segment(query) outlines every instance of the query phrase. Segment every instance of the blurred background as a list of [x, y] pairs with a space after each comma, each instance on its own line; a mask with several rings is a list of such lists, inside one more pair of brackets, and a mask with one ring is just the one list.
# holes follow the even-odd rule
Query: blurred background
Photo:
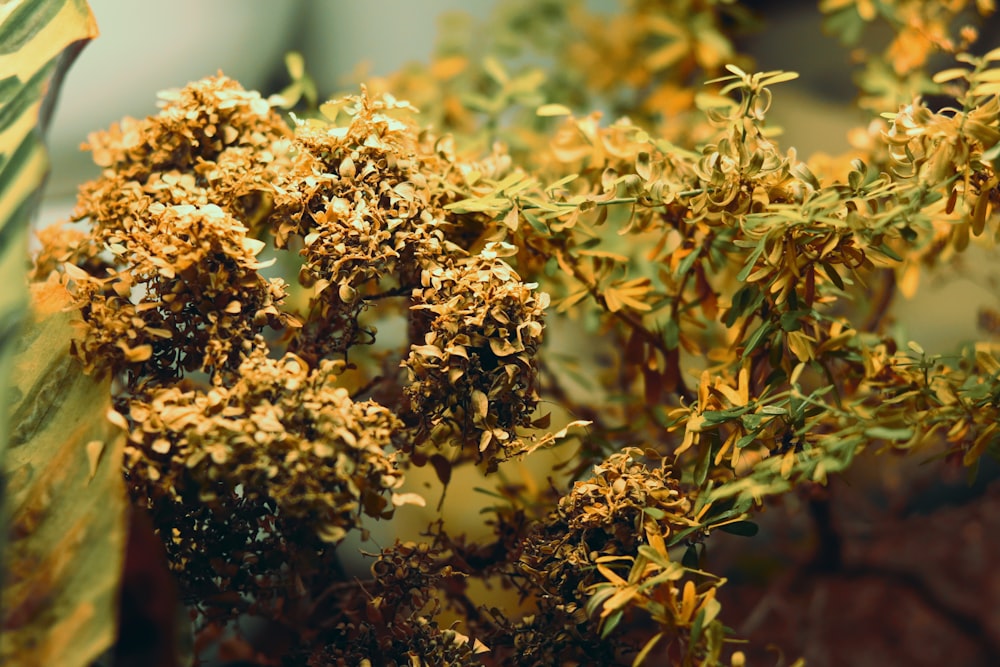
[[[432, 0], [413, 2], [382, 0], [355, 2], [297, 0], [212, 0], [175, 0], [168, 5], [128, 0], [90, 0], [101, 35], [85, 47], [66, 78], [49, 134], [53, 165], [46, 196], [52, 212], [71, 205], [78, 184], [99, 174], [87, 154], [78, 149], [90, 131], [105, 128], [125, 115], [140, 118], [156, 113], [157, 93], [221, 71], [246, 87], [267, 94], [279, 91], [288, 81], [283, 55], [295, 49], [304, 55], [307, 71], [316, 80], [321, 96], [343, 88], [343, 78], [363, 65], [373, 75], [389, 74], [410, 60], [427, 60], [434, 44], [439, 16], [459, 9], [485, 18], [490, 12], [492, 1]], [[42, 223], [49, 215], [43, 211]]]

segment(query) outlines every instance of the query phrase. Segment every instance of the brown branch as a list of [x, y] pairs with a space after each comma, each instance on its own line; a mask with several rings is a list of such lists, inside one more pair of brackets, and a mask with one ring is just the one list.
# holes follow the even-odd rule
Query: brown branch
[[896, 282], [895, 272], [891, 269], [883, 269], [881, 273], [884, 279], [880, 282], [882, 286], [872, 303], [872, 308], [867, 317], [860, 327], [860, 331], [871, 332], [878, 332], [887, 315], [896, 293]]

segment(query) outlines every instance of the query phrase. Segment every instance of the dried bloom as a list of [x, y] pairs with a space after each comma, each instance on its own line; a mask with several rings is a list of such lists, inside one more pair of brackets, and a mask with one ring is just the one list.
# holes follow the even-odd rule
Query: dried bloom
[[[39, 278], [65, 262], [85, 319], [74, 351], [89, 368], [119, 372], [116, 405], [131, 431], [126, 473], [135, 501], [149, 509], [184, 593], [214, 633], [241, 616], [260, 616], [290, 635], [293, 655], [262, 655], [261, 661], [317, 664], [476, 664], [477, 642], [438, 625], [443, 612], [457, 614], [491, 651], [486, 664], [720, 664], [725, 635], [714, 594], [723, 580], [674, 557], [683, 540], [699, 542], [718, 526], [752, 533], [747, 517], [763, 498], [841, 471], [872, 441], [908, 448], [938, 444], [969, 465], [996, 448], [1000, 365], [995, 345], [969, 347], [955, 364], [883, 334], [892, 293], [915, 284], [910, 272], [993, 232], [1000, 203], [999, 49], [929, 78], [921, 71], [932, 49], [959, 49], [949, 25], [970, 0], [934, 4], [900, 0], [827, 0], [832, 28], [849, 38], [875, 18], [897, 22], [890, 60], [872, 60], [863, 82], [868, 104], [891, 99], [900, 112], [868, 131], [851, 155], [812, 171], [766, 122], [774, 85], [794, 79], [794, 72], [744, 72], [725, 32], [749, 17], [736, 3], [633, 0], [618, 18], [589, 13], [581, 2], [517, 2], [501, 22], [536, 44], [540, 58], [459, 48], [409, 85], [432, 110], [423, 117], [389, 95], [362, 95], [331, 102], [289, 127], [262, 97], [221, 76], [168, 95], [161, 114], [93, 135], [88, 146], [105, 172], [81, 191], [76, 217], [92, 223], [87, 234], [48, 235], [34, 273]], [[423, 545], [403, 543], [382, 551], [365, 581], [348, 580], [337, 562], [345, 534], [419, 497], [399, 492], [405, 465], [430, 465], [445, 486], [456, 471], [492, 474], [502, 461], [547, 446], [581, 423], [593, 426], [579, 451], [563, 461], [575, 484], [505, 483], [488, 541], [432, 526]], [[592, 337], [539, 359], [548, 294], [536, 290], [536, 280], [559, 300], [559, 314]], [[495, 585], [522, 594], [518, 613], [478, 606], [476, 584]], [[556, 434], [534, 415], [543, 395], [572, 423]], [[947, 94], [957, 105], [934, 113], [913, 96]], [[728, 71], [697, 95], [691, 82], [722, 68]], [[420, 127], [430, 117], [441, 130], [468, 129], [448, 137]], [[263, 276], [270, 255], [287, 283]], [[526, 61], [556, 62], [550, 77]]]
[[373, 331], [358, 321], [372, 297], [381, 297], [376, 288], [390, 282], [389, 295], [405, 295], [416, 285], [422, 267], [458, 250], [446, 242], [441, 226], [443, 213], [435, 185], [446, 171], [442, 160], [408, 117], [414, 109], [389, 97], [373, 98], [366, 94], [323, 105], [326, 118], [299, 123], [295, 131], [296, 160], [280, 181], [269, 222], [278, 248], [285, 247], [294, 236], [302, 239], [304, 260], [298, 274], [299, 283], [313, 290], [307, 320], [290, 347], [306, 359], [341, 356], [353, 345], [372, 341]]
[[185, 170], [202, 160], [212, 161], [228, 147], [242, 145], [261, 146], [263, 137], [285, 125], [258, 92], [245, 90], [235, 81], [220, 75], [203, 79], [183, 89], [161, 93], [162, 110], [158, 116], [141, 121], [130, 119], [114, 125], [110, 131], [91, 134], [87, 147], [93, 152], [95, 161], [99, 166], [113, 168], [120, 172], [134, 169], [136, 173], [147, 173], [169, 167]]
[[[295, 158], [290, 168], [278, 182], [275, 210], [270, 219], [277, 246], [286, 247], [289, 238], [334, 234], [337, 238], [328, 249], [347, 241], [354, 251], [367, 245], [350, 237], [368, 231], [376, 245], [387, 241], [382, 232], [404, 235], [429, 222], [423, 212], [431, 205], [431, 190], [428, 186], [429, 173], [440, 161], [421, 142], [420, 132], [409, 116], [415, 109], [388, 96], [374, 99], [365, 92], [360, 96], [350, 96], [322, 106], [324, 117], [299, 122], [294, 131]], [[323, 270], [312, 271], [315, 279], [330, 278]], [[391, 260], [391, 252], [381, 258]]]
[[[84, 330], [74, 349], [87, 367], [117, 373], [128, 368], [130, 385], [142, 381], [167, 382], [191, 371], [230, 372], [238, 366], [246, 344], [266, 326], [282, 327], [292, 320], [278, 309], [287, 292], [283, 280], [262, 278], [258, 256], [266, 244], [254, 238], [260, 219], [270, 208], [274, 179], [289, 155], [291, 131], [258, 93], [245, 91], [238, 83], [221, 76], [193, 83], [182, 90], [164, 94], [163, 111], [142, 121], [129, 119], [105, 132], [92, 134], [88, 145], [97, 164], [106, 168], [100, 178], [82, 187], [74, 217], [91, 221], [90, 233], [72, 259], [83, 271], [68, 268], [83, 312]], [[95, 261], [101, 251], [110, 253], [110, 267]]]
[[575, 483], [569, 493], [560, 499], [558, 506], [529, 537], [521, 559], [521, 566], [542, 590], [560, 600], [575, 601], [582, 606], [589, 594], [589, 587], [600, 579], [592, 566], [600, 557], [634, 555], [641, 544], [661, 544], [673, 533], [698, 524], [693, 520], [691, 500], [681, 491], [680, 484], [664, 460], [656, 467], [649, 467], [640, 460], [645, 457], [640, 449], [627, 448], [612, 455], [594, 468], [592, 477]]
[[372, 579], [342, 602], [347, 618], [322, 636], [321, 641], [326, 645], [311, 656], [310, 665], [370, 664], [375, 665], [411, 665], [416, 657], [427, 664], [452, 666], [481, 665], [478, 655], [489, 650], [482, 643], [461, 634], [453, 628], [441, 628], [437, 620], [442, 608], [442, 589], [450, 582], [461, 582], [463, 577], [448, 564], [447, 554], [437, 547], [427, 543], [398, 542], [391, 547], [383, 549], [371, 567]]
[[[64, 257], [85, 320], [74, 352], [91, 369], [127, 372], [118, 405], [131, 427], [126, 469], [132, 494], [151, 511], [187, 597], [208, 603], [207, 625], [216, 627], [247, 612], [279, 620], [283, 605], [318, 594], [335, 558], [333, 547], [366, 516], [388, 518], [396, 506], [421, 500], [413, 494], [401, 494], [403, 455], [445, 421], [451, 437], [481, 445], [479, 456], [493, 463], [514, 447], [537, 402], [535, 360], [547, 298], [523, 282], [500, 255], [511, 256], [513, 247], [494, 244], [470, 257], [466, 247], [479, 246], [492, 221], [488, 215], [455, 213], [447, 208], [480, 173], [498, 176], [511, 160], [500, 150], [477, 166], [458, 159], [451, 143], [417, 130], [406, 104], [365, 95], [323, 107], [328, 118], [301, 123], [290, 132], [259, 97], [223, 79], [197, 82], [172, 97], [161, 114], [91, 138], [96, 160], [107, 167], [101, 178], [82, 189], [76, 217], [90, 217], [92, 230], [67, 250], [52, 244], [50, 255]], [[390, 402], [355, 401], [338, 376], [347, 368], [347, 351], [376, 337], [366, 312], [384, 304], [408, 319], [410, 340], [440, 341], [454, 357], [409, 387], [394, 369], [401, 386], [376, 394]], [[340, 640], [381, 659], [416, 650], [470, 664], [472, 645], [435, 626], [426, 607], [412, 605], [385, 618], [408, 630], [389, 648], [380, 627], [342, 629]], [[299, 247], [298, 284], [311, 289], [300, 328], [279, 340], [265, 339], [266, 329], [299, 323], [282, 309], [289, 289], [281, 279], [263, 278], [264, 232], [271, 232], [277, 250]], [[445, 392], [449, 400], [431, 409], [432, 392]], [[476, 424], [464, 432], [454, 431], [466, 417]]]
[[32, 259], [32, 266], [28, 277], [30, 282], [42, 282], [52, 273], [59, 270], [67, 262], [78, 260], [87, 267], [102, 267], [105, 263], [96, 257], [99, 253], [89, 242], [89, 236], [85, 231], [68, 227], [61, 223], [43, 227], [35, 232], [41, 247]]
[[646, 465], [642, 450], [626, 447], [594, 467], [592, 477], [575, 483], [553, 511], [535, 523], [523, 540], [519, 557], [513, 564], [519, 574], [512, 578], [521, 582], [522, 590], [537, 599], [537, 610], [514, 622], [495, 609], [500, 628], [487, 642], [497, 650], [509, 651], [525, 664], [567, 664], [578, 663], [621, 664], [622, 655], [639, 650], [646, 638], [627, 636], [608, 641], [602, 637], [597, 616], [588, 612], [588, 602], [595, 587], [605, 581], [599, 568], [624, 562], [647, 547], [665, 552], [665, 542], [673, 533], [695, 525], [692, 502], [683, 492], [675, 474], [662, 458], [657, 466]]
[[120, 220], [141, 216], [148, 204], [154, 201], [166, 204], [217, 204], [245, 222], [254, 217], [257, 207], [265, 203], [278, 167], [288, 155], [290, 131], [282, 119], [256, 91], [246, 91], [237, 82], [221, 75], [196, 82], [180, 90], [161, 93], [163, 107], [159, 114], [142, 120], [127, 119], [105, 131], [91, 134], [85, 147], [92, 151], [95, 163], [105, 168], [101, 178], [81, 187], [75, 219], [90, 218], [96, 225], [99, 238], [105, 225], [112, 231]]
[[[166, 174], [199, 174], [203, 179], [211, 171], [208, 167], [230, 151], [249, 148], [262, 153], [282, 144], [291, 134], [286, 124], [258, 92], [244, 90], [240, 84], [220, 74], [193, 83], [182, 89], [160, 93], [162, 110], [157, 115], [141, 120], [129, 118], [113, 125], [109, 131], [92, 133], [84, 147], [93, 153], [95, 163], [113, 173], [144, 186], [154, 179], [154, 183], [170, 182]], [[262, 167], [267, 166], [276, 155], [254, 161]], [[81, 205], [85, 213], [87, 197], [83, 195]]]
[[71, 273], [83, 311], [85, 325], [82, 338], [75, 342], [75, 351], [86, 367], [117, 372], [128, 367], [132, 378], [151, 377], [161, 381], [179, 376], [185, 371], [201, 370], [213, 373], [235, 369], [246, 344], [265, 326], [281, 327], [288, 319], [277, 309], [286, 293], [281, 279], [266, 279], [257, 271], [263, 266], [257, 257], [265, 244], [248, 236], [248, 229], [218, 206], [167, 206], [151, 204], [142, 223], [126, 224], [107, 241], [115, 266], [104, 279], [74, 269]]
[[279, 516], [311, 525], [324, 541], [338, 542], [358, 521], [362, 513], [375, 517], [390, 517], [395, 507], [393, 492], [402, 484], [402, 474], [391, 448], [400, 424], [389, 410], [371, 401], [355, 402], [335, 381], [343, 365], [326, 360], [312, 370], [300, 359], [290, 354], [279, 360], [268, 359], [262, 349], [257, 349], [239, 366], [239, 380], [232, 387], [215, 386], [207, 391], [174, 386], [155, 390], [147, 397], [132, 399], [128, 416], [132, 427], [128, 451], [129, 469], [140, 479], [148, 480], [152, 487], [143, 490], [154, 498], [162, 494], [177, 504], [192, 496], [209, 505], [220, 495], [242, 486], [242, 496], [250, 500], [259, 497], [274, 505]]
[[537, 380], [533, 357], [541, 341], [543, 312], [548, 303], [547, 294], [534, 292], [534, 285], [524, 283], [499, 254], [512, 252], [512, 246], [501, 244], [487, 247], [480, 255], [451, 266], [424, 270], [420, 289], [414, 290], [412, 309], [425, 312], [426, 328], [423, 345], [412, 345], [409, 356], [403, 362], [412, 380], [405, 390], [410, 402], [408, 419], [416, 423], [418, 442], [437, 429], [455, 432], [462, 442], [478, 448], [479, 458], [494, 462], [513, 451], [519, 442], [517, 428], [527, 426], [537, 403]]
[[441, 628], [438, 622], [417, 613], [407, 617], [399, 618], [386, 625], [380, 622], [361, 621], [357, 623], [344, 623], [337, 627], [340, 632], [329, 645], [315, 652], [307, 662], [310, 667], [358, 665], [364, 666], [381, 665], [388, 667], [409, 667], [415, 664], [426, 664], [444, 667], [472, 667], [483, 664], [477, 656], [477, 649], [469, 639], [452, 628]]
[[490, 638], [490, 646], [496, 654], [506, 659], [502, 664], [539, 666], [544, 665], [614, 665], [631, 664], [631, 659], [623, 660], [621, 654], [632, 646], [601, 639], [597, 623], [588, 620], [583, 606], [572, 602], [560, 604], [553, 598], [546, 597], [541, 600], [535, 612], [516, 620], [508, 619], [500, 609], [490, 609], [497, 625], [496, 635]]

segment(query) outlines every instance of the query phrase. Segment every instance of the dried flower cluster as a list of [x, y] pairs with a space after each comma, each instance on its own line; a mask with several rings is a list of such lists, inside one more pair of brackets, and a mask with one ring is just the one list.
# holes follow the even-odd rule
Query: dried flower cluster
[[289, 129], [259, 94], [246, 92], [235, 82], [220, 77], [169, 96], [160, 115], [141, 121], [128, 120], [89, 138], [95, 162], [105, 168], [100, 179], [82, 186], [74, 217], [91, 221], [90, 237], [80, 242], [79, 254], [93, 265], [96, 258], [85, 253], [109, 251], [108, 271], [72, 271], [88, 330], [75, 350], [87, 369], [128, 371], [130, 385], [143, 381], [168, 382], [195, 370], [215, 374], [234, 370], [240, 363], [244, 344], [268, 326], [283, 327], [291, 318], [279, 309], [287, 290], [283, 280], [262, 277], [259, 255], [266, 245], [250, 233], [263, 201], [264, 185], [274, 178], [275, 156], [289, 152]]
[[203, 84], [161, 94], [162, 110], [158, 115], [142, 120], [126, 119], [105, 131], [92, 134], [86, 146], [92, 153], [96, 164], [105, 170], [99, 180], [81, 186], [79, 205], [74, 217], [90, 219], [96, 227], [95, 236], [102, 241], [121, 234], [122, 219], [133, 219], [136, 224], [142, 224], [142, 214], [150, 203], [203, 205], [216, 204], [244, 222], [259, 216], [257, 197], [277, 175], [290, 149], [291, 132], [284, 120], [259, 93], [245, 90], [235, 81], [220, 76], [206, 80]]
[[344, 617], [324, 638], [325, 646], [310, 657], [309, 665], [375, 665], [400, 666], [425, 663], [453, 667], [480, 665], [478, 657], [485, 649], [484, 645], [450, 628], [441, 628], [434, 619], [441, 607], [434, 592], [446, 582], [462, 579], [446, 561], [441, 551], [426, 543], [403, 542], [383, 550], [371, 566], [372, 580], [363, 590], [357, 590], [351, 604], [345, 604]]
[[[286, 248], [293, 237], [302, 240], [304, 260], [297, 277], [303, 286], [312, 288], [307, 322], [290, 347], [309, 360], [344, 354], [351, 346], [372, 342], [373, 332], [358, 321], [364, 310], [371, 307], [372, 288], [392, 279], [397, 281], [380, 296], [405, 296], [424, 263], [432, 263], [459, 250], [446, 244], [425, 174], [437, 165], [430, 147], [419, 145], [415, 127], [390, 114], [409, 110], [408, 105], [364, 97], [342, 110], [334, 104], [326, 106], [327, 122], [313, 120], [298, 127], [295, 167], [278, 182], [271, 225], [277, 247]], [[342, 111], [349, 117], [346, 127], [329, 127]], [[421, 149], [431, 153], [431, 164], [417, 156]]]
[[525, 571], [540, 580], [539, 587], [558, 603], [571, 601], [581, 606], [588, 598], [592, 585], [600, 580], [595, 571], [588, 566], [596, 562], [611, 562], [620, 557], [635, 554], [640, 544], [662, 544], [671, 534], [699, 524], [693, 519], [691, 501], [680, 492], [680, 484], [663, 461], [659, 467], [650, 468], [642, 463], [643, 454], [640, 450], [627, 449], [612, 455], [594, 468], [592, 477], [575, 483], [568, 493], [560, 499], [558, 507], [538, 527], [529, 539], [520, 560]]
[[[162, 113], [142, 121], [129, 121], [91, 137], [90, 147], [105, 173], [82, 188], [75, 216], [90, 222], [89, 232], [50, 232], [34, 271], [39, 278], [63, 262], [84, 319], [74, 352], [88, 370], [111, 373], [125, 381], [116, 400], [130, 436], [125, 470], [135, 499], [153, 514], [189, 598], [203, 605], [225, 599], [224, 607], [205, 614], [210, 621], [224, 621], [248, 609], [276, 619], [285, 598], [301, 597], [323, 573], [337, 543], [366, 516], [387, 519], [398, 505], [424, 501], [400, 489], [409, 451], [424, 461], [441, 447], [460, 446], [459, 457], [496, 463], [523, 448], [537, 402], [536, 355], [541, 339], [546, 298], [518, 277], [499, 246], [467, 247], [477, 241], [445, 211], [453, 181], [474, 169], [497, 169], [498, 165], [465, 163], [399, 113], [414, 113], [406, 104], [362, 96], [324, 107], [329, 117], [307, 121], [290, 130], [268, 101], [219, 76], [168, 95]], [[357, 346], [375, 342], [377, 321], [403, 315], [407, 339], [395, 353], [388, 349], [366, 388], [387, 402], [358, 398], [359, 384], [340, 380], [366, 358]], [[300, 261], [288, 254], [261, 261], [271, 238], [276, 251], [300, 248]], [[290, 283], [264, 273], [294, 264]], [[233, 600], [226, 589], [254, 598]]]
[[[613, 628], [627, 612], [632, 624], [642, 625], [643, 621], [635, 617], [635, 610], [644, 609], [669, 637], [682, 628], [688, 628], [698, 610], [714, 597], [715, 580], [701, 590], [698, 608], [661, 610], [654, 606], [678, 597], [678, 581], [687, 572], [680, 562], [671, 562], [665, 540], [699, 525], [691, 500], [681, 492], [681, 485], [664, 461], [652, 468], [643, 463], [643, 451], [627, 447], [594, 467], [592, 478], [577, 482], [561, 500], [557, 508], [528, 534], [518, 563], [534, 588], [541, 592], [538, 614], [521, 622], [514, 645], [519, 653], [531, 656], [532, 664], [554, 664], [583, 663], [603, 653], [605, 663], [630, 653], [633, 658], [649, 638], [624, 636], [612, 647], [593, 640], [602, 635], [597, 624], [609, 616], [615, 617], [604, 625]], [[626, 581], [616, 573], [649, 550], [668, 575], [643, 569], [648, 560], [637, 565], [643, 580]], [[717, 623], [712, 613], [701, 620], [707, 630]], [[700, 653], [699, 646], [687, 649], [693, 655]], [[623, 586], [605, 587], [606, 580]], [[602, 604], [603, 612], [599, 615], [592, 612]]]
[[[89, 232], [50, 232], [34, 272], [40, 278], [64, 262], [85, 322], [74, 351], [87, 367], [119, 377], [116, 404], [130, 433], [126, 472], [136, 503], [149, 509], [189, 601], [203, 612], [205, 642], [242, 614], [257, 614], [296, 638], [292, 657], [265, 656], [275, 664], [618, 664], [737, 665], [745, 658], [731, 647], [716, 593], [726, 580], [700, 568], [699, 559], [717, 529], [753, 533], [749, 519], [766, 498], [824, 482], [872, 444], [935, 452], [973, 466], [984, 453], [999, 451], [997, 346], [982, 341], [947, 359], [895, 338], [886, 324], [893, 293], [915, 291], [918, 274], [1000, 234], [1000, 49], [976, 56], [964, 52], [975, 31], [951, 32], [950, 20], [969, 3], [824, 2], [836, 29], [882, 14], [900, 31], [892, 49], [917, 52], [892, 76], [919, 76], [956, 106], [936, 110], [895, 82], [866, 101], [881, 114], [842, 157], [805, 160], [780, 145], [768, 120], [773, 87], [795, 79], [794, 73], [746, 71], [724, 30], [746, 24], [747, 13], [732, 2], [627, 2], [612, 31], [580, 2], [549, 1], [509, 5], [491, 52], [482, 55], [472, 43], [446, 43], [434, 65], [371, 84], [370, 90], [412, 91], [425, 110], [369, 91], [322, 105], [287, 124], [268, 101], [221, 76], [195, 83], [168, 98], [160, 116], [123, 123], [89, 141], [104, 176], [83, 187], [76, 217], [91, 221]], [[566, 437], [537, 409], [545, 398], [559, 405], [553, 417], [589, 428], [546, 485], [525, 477], [500, 485], [487, 538], [473, 539], [437, 522], [419, 542], [382, 548], [368, 580], [352, 581], [337, 573], [338, 547], [346, 533], [422, 499], [403, 487], [406, 467], [429, 464], [446, 487], [456, 467], [475, 464], [489, 482], [505, 461]], [[958, 65], [935, 76], [924, 72], [930, 45], [947, 46]], [[557, 65], [551, 73], [517, 62], [524, 42]], [[567, 104], [598, 104], [631, 117], [606, 123], [599, 112], [575, 114]], [[517, 598], [501, 608], [473, 595], [474, 585]], [[544, 319], [572, 335], [543, 345]], [[703, 92], [690, 87], [694, 75], [718, 75]], [[444, 622], [459, 617], [469, 638]]]
[[128, 470], [148, 485], [144, 490], [147, 497], [183, 506], [192, 484], [199, 490], [198, 501], [210, 507], [219, 495], [237, 494], [251, 503], [273, 502], [276, 512], [284, 519], [311, 525], [324, 541], [338, 542], [363, 513], [373, 517], [390, 516], [394, 506], [387, 497], [402, 483], [402, 473], [390, 451], [402, 425], [387, 408], [371, 401], [352, 401], [346, 389], [335, 383], [343, 362], [323, 361], [311, 371], [301, 359], [290, 354], [279, 360], [268, 359], [259, 348], [242, 362], [234, 386], [215, 386], [208, 390], [166, 387], [129, 402], [128, 418], [132, 426]]
[[[204, 371], [214, 374], [232, 370], [239, 363], [245, 345], [266, 326], [280, 327], [287, 318], [277, 308], [286, 295], [283, 280], [263, 278], [257, 256], [264, 244], [248, 236], [246, 227], [214, 203], [199, 207], [188, 204], [169, 206], [154, 202], [144, 213], [142, 227], [123, 229], [120, 237], [109, 237], [106, 242], [116, 261], [107, 278], [94, 277], [82, 271], [72, 271], [84, 309], [87, 334], [74, 350], [88, 369], [97, 367], [128, 368], [131, 383], [148, 377], [160, 382], [180, 378], [185, 372]], [[133, 301], [133, 290], [144, 295]]]
[[428, 320], [423, 345], [413, 345], [404, 364], [412, 377], [406, 391], [409, 402], [408, 412], [430, 438], [442, 428], [459, 439], [477, 445], [479, 456], [495, 462], [518, 450], [517, 428], [529, 426], [537, 402], [536, 371], [531, 362], [541, 342], [543, 312], [548, 302], [547, 295], [535, 296], [532, 285], [524, 284], [493, 247], [489, 246], [474, 261], [422, 272], [421, 286], [413, 292], [414, 309], [424, 310]]

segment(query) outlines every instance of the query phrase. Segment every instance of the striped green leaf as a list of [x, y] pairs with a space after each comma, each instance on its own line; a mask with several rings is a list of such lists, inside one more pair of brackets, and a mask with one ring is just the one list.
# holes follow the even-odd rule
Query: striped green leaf
[[28, 226], [40, 200], [48, 163], [43, 137], [61, 78], [82, 46], [97, 33], [92, 13], [84, 0], [8, 0], [0, 3], [0, 459], [4, 485], [0, 515], [0, 665], [88, 665], [112, 644], [115, 638], [117, 593], [122, 563], [125, 501], [120, 469], [122, 438], [105, 418], [109, 387], [84, 376], [69, 356], [68, 296], [58, 284], [34, 287], [35, 316], [26, 322], [28, 295], [26, 280]]
[[[85, 0], [11, 0], [0, 4], [0, 286], [0, 406], [9, 404], [5, 395], [11, 352], [26, 306], [25, 269], [28, 224], [39, 202], [48, 162], [42, 138], [54, 101], [60, 79], [82, 46], [96, 34], [96, 26]], [[6, 410], [0, 410], [0, 461], [6, 448]]]
[[50, 282], [31, 285], [31, 315], [22, 327], [14, 359], [14, 377], [8, 389], [11, 401], [9, 448], [3, 467], [7, 483], [4, 518], [9, 530], [6, 541], [0, 612], [0, 664], [85, 667], [113, 644], [116, 636], [118, 594], [123, 563], [127, 499], [121, 470], [125, 434], [108, 420], [110, 405], [109, 380], [99, 381], [83, 374], [81, 365], [70, 356], [69, 346], [75, 310], [67, 310], [71, 298], [62, 285]]

